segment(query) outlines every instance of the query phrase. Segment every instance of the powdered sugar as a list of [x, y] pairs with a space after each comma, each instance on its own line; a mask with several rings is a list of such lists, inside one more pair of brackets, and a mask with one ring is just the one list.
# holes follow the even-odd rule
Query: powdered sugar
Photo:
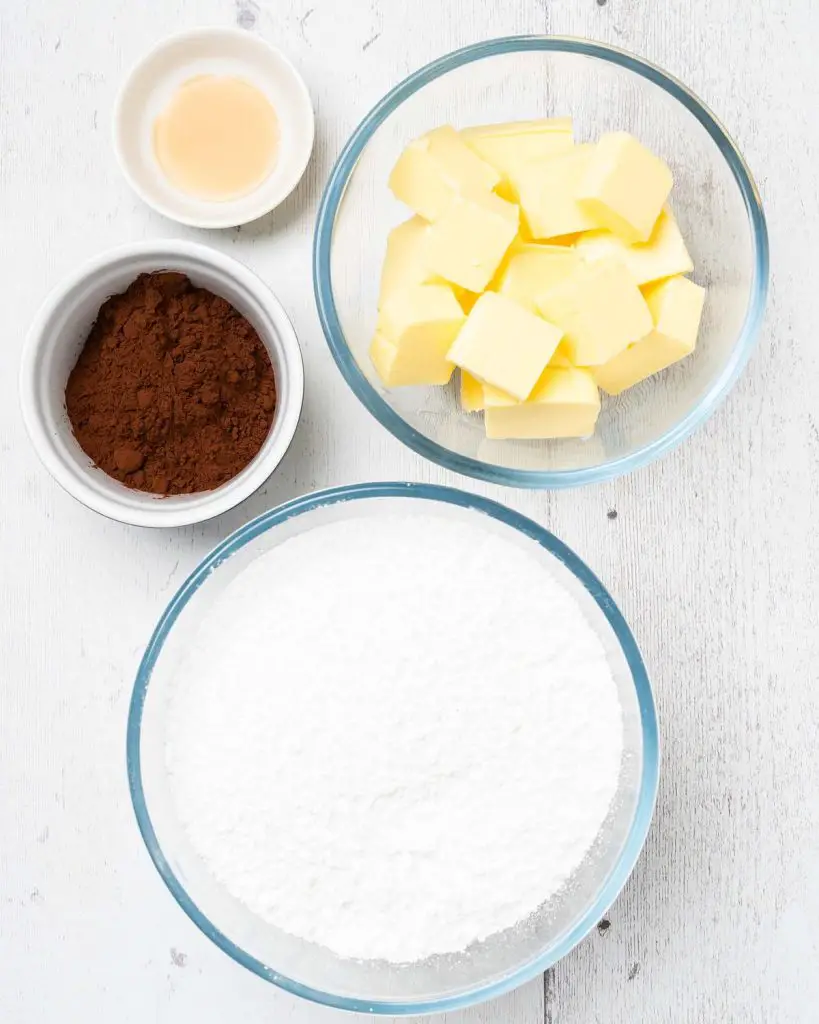
[[530, 551], [479, 522], [453, 521], [426, 515], [362, 517], [323, 525], [284, 542], [245, 568], [214, 603], [174, 681], [168, 714], [166, 755], [175, 802], [192, 844], [215, 877], [250, 909], [277, 927], [348, 957], [403, 962], [460, 950], [524, 919], [566, 883], [595, 840], [617, 789], [623, 742], [622, 716], [617, 691], [601, 643], [572, 596]]

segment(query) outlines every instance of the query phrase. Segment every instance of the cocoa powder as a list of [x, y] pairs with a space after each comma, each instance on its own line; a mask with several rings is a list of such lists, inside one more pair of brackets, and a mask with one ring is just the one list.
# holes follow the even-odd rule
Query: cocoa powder
[[185, 275], [171, 271], [140, 275], [124, 293], [110, 297], [102, 306], [65, 389], [68, 416], [77, 441], [98, 467], [130, 488], [168, 495], [190, 493], [216, 488], [240, 472], [257, 454], [271, 429], [276, 401], [275, 379], [269, 355], [253, 326], [229, 302], [205, 289], [195, 287]]

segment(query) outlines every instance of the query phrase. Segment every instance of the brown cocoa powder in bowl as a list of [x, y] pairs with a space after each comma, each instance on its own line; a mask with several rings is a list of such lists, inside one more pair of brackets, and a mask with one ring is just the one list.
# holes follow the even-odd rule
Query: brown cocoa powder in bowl
[[66, 386], [66, 409], [77, 442], [98, 467], [130, 488], [166, 495], [193, 493], [219, 487], [243, 470], [261, 449], [273, 422], [277, 391], [269, 354], [252, 325], [227, 300], [194, 285], [182, 273], [160, 272], [139, 276], [124, 293], [113, 296], [103, 304]]

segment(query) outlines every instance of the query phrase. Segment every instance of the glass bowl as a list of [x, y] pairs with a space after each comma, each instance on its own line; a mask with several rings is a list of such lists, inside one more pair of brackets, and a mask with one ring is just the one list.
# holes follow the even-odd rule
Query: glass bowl
[[[682, 84], [657, 67], [626, 52], [594, 42], [558, 37], [511, 37], [476, 44], [451, 53], [412, 74], [380, 101], [356, 129], [335, 165], [322, 198], [314, 240], [314, 284], [320, 318], [330, 349], [347, 383], [370, 412], [400, 440], [420, 454], [452, 470], [500, 484], [538, 488], [555, 488], [598, 482], [641, 467], [679, 443], [709, 416], [736, 380], [748, 358], [762, 318], [768, 281], [768, 242], [760, 198], [746, 164], [730, 137], [708, 108]], [[455, 387], [384, 389], [369, 360], [368, 349], [375, 324], [380, 271], [388, 230], [410, 214], [387, 190], [388, 174], [406, 143], [445, 122], [460, 126], [560, 115], [572, 116], [577, 140], [592, 140], [606, 130], [628, 130], [669, 163], [676, 178], [671, 201], [695, 263], [694, 279], [709, 290], [696, 353], [658, 377], [651, 378], [615, 399], [606, 398], [595, 435], [590, 438], [546, 442], [486, 440], [480, 418], [460, 412]]]
[[[418, 484], [378, 483], [328, 490], [294, 500], [255, 519], [215, 548], [183, 585], [165, 611], [149, 643], [138, 672], [129, 712], [127, 747], [129, 784], [138, 824], [151, 858], [169, 890], [193, 922], [223, 951], [262, 978], [304, 998], [343, 1009], [380, 1014], [412, 1014], [461, 1007], [496, 996], [538, 975], [575, 946], [593, 927], [618, 895], [640, 853], [652, 815], [658, 779], [658, 740], [656, 714], [648, 677], [632, 634], [609, 594], [582, 561], [553, 535], [530, 520], [494, 502], [453, 489]], [[594, 846], [564, 888], [525, 921], [468, 948], [465, 952], [402, 965], [342, 959], [326, 949], [284, 933], [254, 915], [215, 881], [191, 846], [176, 813], [165, 766], [164, 741], [168, 690], [174, 671], [212, 602], [249, 562], [295, 534], [341, 518], [397, 513], [468, 519], [480, 514], [484, 525], [513, 538], [571, 590], [603, 644], [620, 694], [624, 725], [624, 748], [618, 791]]]

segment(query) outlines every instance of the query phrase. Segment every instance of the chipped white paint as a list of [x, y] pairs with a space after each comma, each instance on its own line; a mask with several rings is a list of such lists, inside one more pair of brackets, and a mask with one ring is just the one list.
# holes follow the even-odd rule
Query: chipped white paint
[[[0, 295], [3, 301], [0, 389], [0, 1013], [3, 1024], [263, 1021], [302, 1024], [340, 1019], [337, 1014], [293, 1000], [233, 965], [194, 929], [161, 886], [137, 837], [125, 789], [123, 741], [128, 692], [141, 647], [162, 605], [203, 553], [237, 524], [276, 502], [315, 487], [371, 477], [450, 480], [503, 499], [557, 531], [608, 581], [633, 624], [653, 672], [663, 726], [665, 763], [656, 822], [636, 872], [608, 921], [546, 978], [486, 1007], [447, 1017], [458, 1024], [744, 1023], [812, 1024], [819, 1004], [819, 774], [818, 597], [819, 361], [812, 267], [819, 230], [819, 128], [814, 105], [819, 8], [812, 0], [768, 0], [763, 4], [716, 4], [707, 0], [527, 0], [515, 3], [286, 0], [5, 0], [0, 6]], [[345, 136], [370, 105], [396, 80], [429, 58], [480, 37], [534, 31], [588, 35], [644, 53], [689, 83], [733, 130], [755, 171], [768, 207], [774, 255], [773, 292], [758, 354], [725, 406], [684, 448], [624, 481], [557, 495], [505, 492], [449, 477], [404, 450], [372, 421], [347, 390], [324, 348], [310, 288], [310, 234], [321, 184]], [[123, 528], [87, 512], [61, 493], [35, 461], [16, 412], [15, 379], [23, 331], [47, 289], [80, 260], [123, 240], [155, 236], [202, 237], [151, 214], [129, 191], [115, 168], [108, 135], [113, 97], [124, 70], [163, 34], [200, 23], [240, 24], [288, 50], [312, 86], [319, 122], [318, 150], [303, 185], [274, 216], [240, 231], [208, 236], [209, 242], [246, 260], [272, 281], [300, 332], [309, 372], [304, 421], [289, 457], [264, 491], [218, 522], [175, 533]]]

